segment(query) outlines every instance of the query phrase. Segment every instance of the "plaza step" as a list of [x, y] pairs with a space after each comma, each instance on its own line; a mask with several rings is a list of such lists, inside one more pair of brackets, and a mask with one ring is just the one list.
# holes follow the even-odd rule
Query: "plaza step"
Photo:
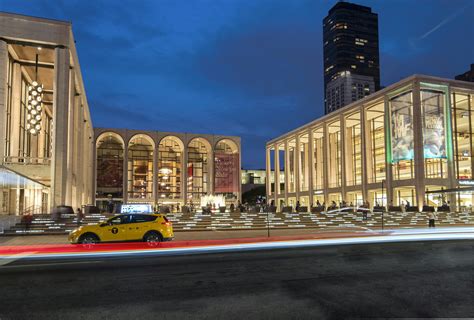
[[[310, 213], [219, 213], [206, 214], [198, 213], [171, 213], [166, 215], [173, 224], [173, 229], [177, 232], [193, 231], [267, 229], [265, 228], [278, 229], [307, 228], [362, 228], [377, 229], [382, 227], [382, 213], [368, 213], [365, 219], [362, 213], [350, 212], [342, 212], [320, 213], [316, 214]], [[32, 223], [28, 227], [23, 223], [19, 223], [6, 230], [4, 234], [9, 235], [66, 234], [77, 227], [76, 215], [63, 216], [57, 221], [53, 220], [49, 214], [34, 215]], [[413, 227], [427, 227], [427, 214], [416, 212], [389, 212], [383, 214], [383, 225], [388, 228]], [[467, 213], [438, 212], [437, 226], [468, 225], [474, 225], [474, 215]], [[109, 216], [102, 214], [91, 214], [84, 217], [82, 224], [94, 224], [106, 220]]]

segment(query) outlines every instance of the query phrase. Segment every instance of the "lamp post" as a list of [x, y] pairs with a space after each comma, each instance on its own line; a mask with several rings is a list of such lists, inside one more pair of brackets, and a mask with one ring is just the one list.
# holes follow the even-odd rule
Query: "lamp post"
[[384, 199], [384, 184], [385, 180], [382, 180], [382, 209], [382, 233], [384, 230], [384, 213], [386, 206], [385, 207], [383, 203]]

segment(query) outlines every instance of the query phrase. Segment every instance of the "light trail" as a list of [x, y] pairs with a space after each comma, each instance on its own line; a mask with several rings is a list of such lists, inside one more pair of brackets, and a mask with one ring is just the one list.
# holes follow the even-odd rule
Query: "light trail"
[[[409, 234], [404, 234], [363, 237], [354, 237], [331, 239], [317, 239], [303, 240], [275, 241], [252, 243], [246, 243], [204, 246], [165, 248], [142, 249], [136, 250], [124, 250], [93, 252], [48, 253], [41, 253], [31, 254], [18, 258], [23, 259], [57, 259], [103, 257], [152, 256], [191, 255], [200, 254], [247, 251], [299, 248], [319, 247], [341, 245], [349, 245], [404, 242], [437, 241], [470, 240], [474, 240], [474, 235], [473, 228], [461, 228], [465, 230], [455, 232], [448, 230], [445, 232], [430, 233], [426, 232], [422, 233], [414, 233], [414, 230], [406, 231]], [[0, 259], [11, 259], [11, 256], [5, 256]]]

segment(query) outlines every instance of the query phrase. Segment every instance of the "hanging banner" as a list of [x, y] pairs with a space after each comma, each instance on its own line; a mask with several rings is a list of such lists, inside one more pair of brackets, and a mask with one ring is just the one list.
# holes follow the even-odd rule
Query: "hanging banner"
[[413, 134], [413, 128], [412, 105], [398, 107], [394, 102], [392, 105], [391, 119], [392, 123], [391, 124], [392, 130], [391, 134], [392, 152], [392, 162], [398, 162], [402, 160], [410, 160], [414, 159]]
[[422, 92], [423, 129], [423, 139], [424, 157], [425, 159], [432, 158], [446, 158], [445, 126], [444, 125], [445, 121], [444, 108], [444, 94], [442, 93], [424, 90]]
[[215, 153], [215, 193], [233, 193], [238, 192], [238, 184], [241, 182], [238, 176], [239, 172], [239, 154], [233, 154]]

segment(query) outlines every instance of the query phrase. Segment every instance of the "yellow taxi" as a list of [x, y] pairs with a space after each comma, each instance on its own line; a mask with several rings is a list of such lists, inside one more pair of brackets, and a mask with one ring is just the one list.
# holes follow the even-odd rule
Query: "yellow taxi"
[[102, 242], [127, 241], [143, 241], [151, 243], [173, 240], [174, 236], [172, 225], [170, 221], [163, 214], [120, 214], [109, 219], [105, 222], [93, 225], [84, 225], [70, 232], [68, 239], [72, 243], [88, 244]]

